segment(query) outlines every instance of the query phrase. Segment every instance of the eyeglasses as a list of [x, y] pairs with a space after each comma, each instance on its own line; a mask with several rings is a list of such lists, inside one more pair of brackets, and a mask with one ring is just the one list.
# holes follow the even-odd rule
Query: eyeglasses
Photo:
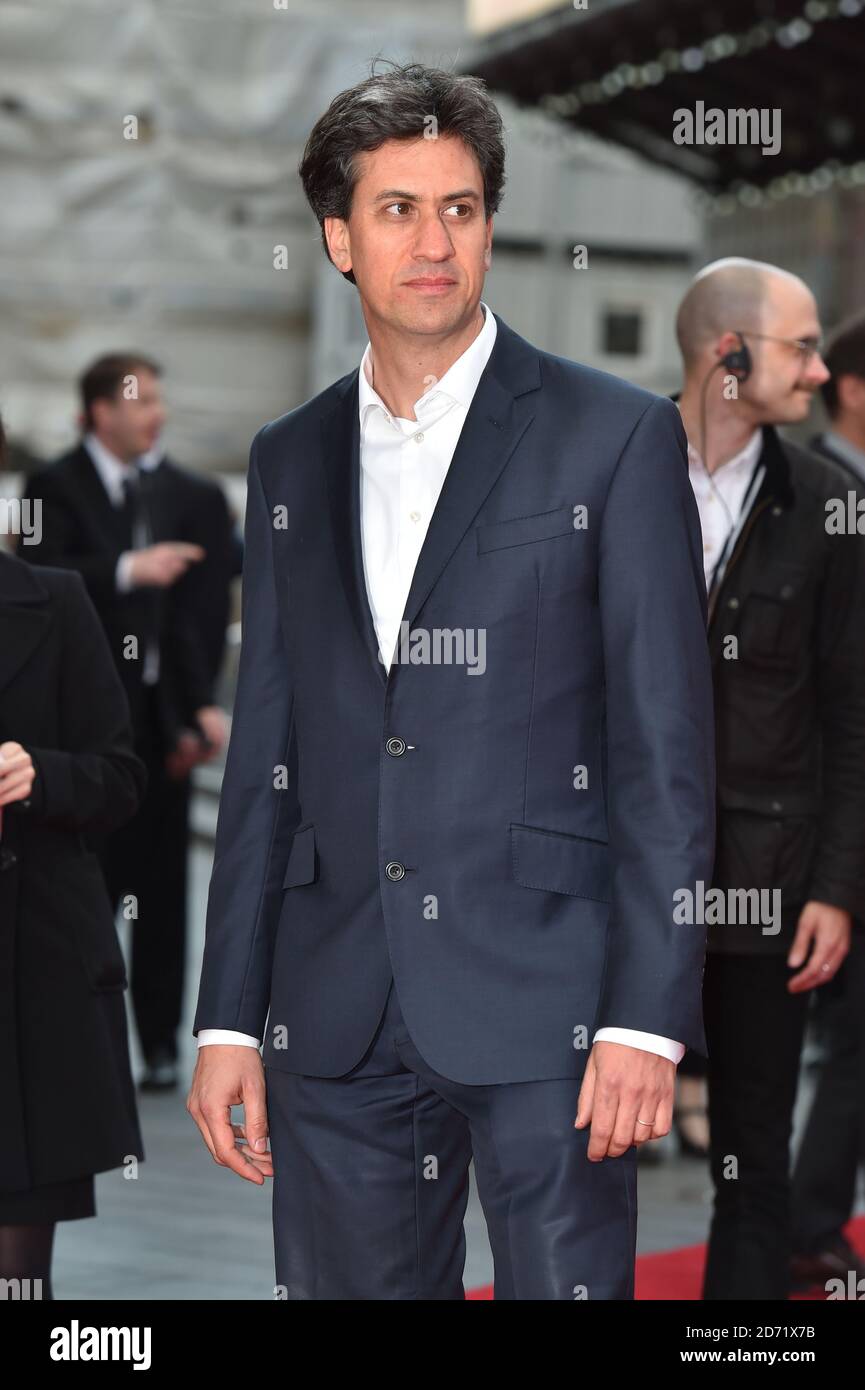
[[[747, 336], [764, 340], [783, 343], [795, 348], [800, 354], [804, 365], [808, 363], [813, 356], [821, 351], [823, 344], [822, 335], [815, 338], [796, 339], [783, 337], [778, 337], [761, 333], [748, 331]], [[740, 338], [745, 338], [745, 331], [735, 330]]]

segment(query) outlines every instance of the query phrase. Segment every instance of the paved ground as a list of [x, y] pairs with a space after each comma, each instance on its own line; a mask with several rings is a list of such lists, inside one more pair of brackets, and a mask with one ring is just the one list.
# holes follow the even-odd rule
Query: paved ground
[[[125, 1180], [120, 1170], [97, 1176], [97, 1219], [63, 1223], [58, 1228], [55, 1267], [57, 1298], [206, 1300], [269, 1299], [273, 1296], [270, 1183], [259, 1189], [214, 1165], [185, 1109], [185, 1089], [167, 1097], [140, 1096], [140, 1111], [147, 1155], [136, 1180]], [[704, 1240], [710, 1211], [710, 1182], [704, 1164], [678, 1157], [670, 1137], [662, 1142], [666, 1159], [657, 1166], [641, 1165], [639, 1184], [640, 1212], [638, 1242], [640, 1251], [663, 1250]], [[192, 853], [192, 924], [182, 1057], [185, 1082], [192, 1073], [195, 1044], [190, 1032], [203, 939], [204, 910], [210, 863], [210, 851], [200, 843]], [[491, 1282], [492, 1266], [481, 1209], [473, 1187], [466, 1224], [468, 1252], [465, 1282], [467, 1289]], [[800, 1117], [811, 1088], [806, 1076], [800, 1097]], [[136, 1039], [132, 1041], [136, 1075], [141, 1067]]]

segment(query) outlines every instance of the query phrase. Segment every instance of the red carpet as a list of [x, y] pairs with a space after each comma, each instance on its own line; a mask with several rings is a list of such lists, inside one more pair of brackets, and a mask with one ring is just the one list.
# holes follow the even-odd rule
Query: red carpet
[[[702, 1244], [661, 1253], [638, 1256], [636, 1264], [636, 1296], [637, 1300], [684, 1301], [699, 1301], [706, 1247]], [[846, 1237], [857, 1250], [865, 1253], [865, 1217], [858, 1217], [849, 1223], [845, 1229]], [[492, 1285], [467, 1292], [467, 1300], [492, 1300]], [[821, 1286], [813, 1290], [792, 1295], [795, 1300], [822, 1299], [826, 1296]]]

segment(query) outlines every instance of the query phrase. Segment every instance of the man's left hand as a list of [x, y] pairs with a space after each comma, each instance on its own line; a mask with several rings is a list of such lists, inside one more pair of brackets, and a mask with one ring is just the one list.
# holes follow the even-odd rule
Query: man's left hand
[[672, 1126], [676, 1064], [661, 1055], [615, 1042], [602, 1041], [593, 1044], [580, 1092], [575, 1128], [582, 1128], [591, 1120], [591, 1129], [587, 1155], [591, 1161], [601, 1161], [605, 1156], [618, 1157], [629, 1148], [666, 1135]]
[[793, 944], [787, 958], [787, 965], [794, 968], [803, 964], [810, 952], [810, 957], [802, 970], [787, 981], [788, 992], [797, 993], [825, 984], [834, 976], [850, 948], [852, 920], [848, 912], [819, 901], [810, 901], [805, 904], [799, 917]]

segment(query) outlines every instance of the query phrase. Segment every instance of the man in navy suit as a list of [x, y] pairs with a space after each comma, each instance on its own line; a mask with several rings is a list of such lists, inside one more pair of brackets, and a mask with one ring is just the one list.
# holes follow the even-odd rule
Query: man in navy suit
[[[481, 300], [505, 170], [501, 118], [480, 81], [414, 65], [375, 75], [337, 97], [313, 129], [299, 170], [330, 260], [358, 290], [370, 341], [359, 369], [257, 433], [249, 462], [240, 673], [219, 818], [197, 1018], [198, 1060], [188, 1105], [215, 1160], [258, 1184], [272, 1175], [277, 1291], [289, 1299], [461, 1299], [469, 1160], [473, 1160], [494, 1256], [497, 1299], [633, 1299], [637, 1146], [669, 1132], [676, 1064], [686, 1047], [705, 1050], [700, 1001], [705, 929], [674, 917], [682, 892], [711, 877], [713, 833], [713, 736], [699, 522], [688, 479], [685, 435], [673, 403], [530, 346]], [[229, 1123], [233, 1103], [244, 1104], [244, 1124]]]

